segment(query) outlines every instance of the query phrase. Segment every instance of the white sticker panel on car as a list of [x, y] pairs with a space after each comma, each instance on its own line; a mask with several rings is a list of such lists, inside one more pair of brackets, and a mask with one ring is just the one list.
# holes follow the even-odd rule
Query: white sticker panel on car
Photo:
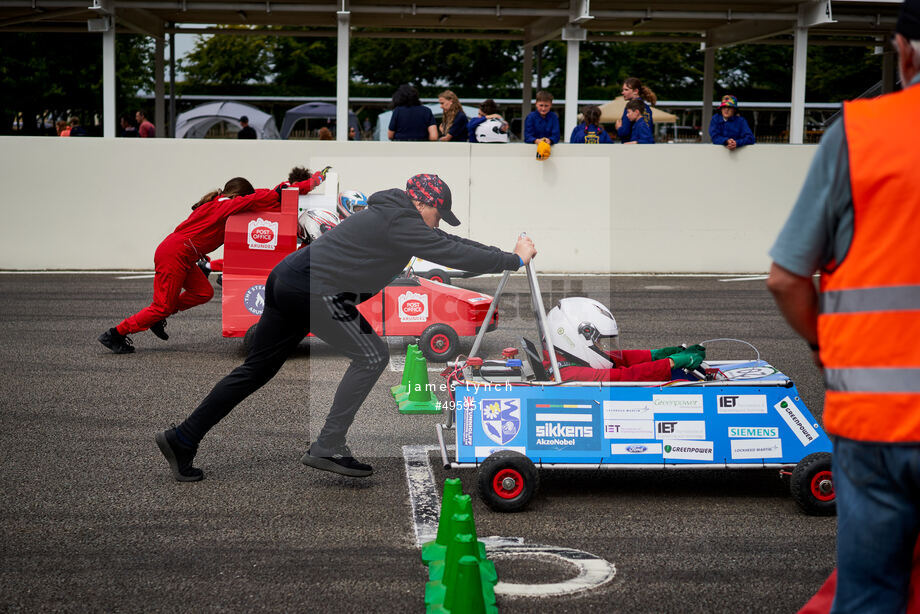
[[788, 395], [780, 401], [774, 405], [774, 409], [779, 413], [788, 426], [804, 446], [808, 445], [820, 436], [815, 429], [805, 418], [792, 399]]

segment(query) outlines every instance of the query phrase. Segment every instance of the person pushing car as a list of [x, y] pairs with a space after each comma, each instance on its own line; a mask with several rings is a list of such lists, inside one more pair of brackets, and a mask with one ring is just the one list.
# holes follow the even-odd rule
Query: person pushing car
[[356, 307], [377, 293], [404, 269], [405, 263], [414, 255], [443, 265], [478, 273], [490, 273], [517, 269], [529, 262], [537, 253], [532, 241], [525, 237], [518, 238], [513, 254], [438, 230], [441, 219], [454, 227], [461, 223], [451, 210], [451, 191], [445, 182], [435, 174], [418, 174], [407, 180], [406, 189], [391, 189], [372, 194], [367, 208], [350, 216], [303, 249], [291, 253], [272, 270], [266, 282], [266, 304], [255, 331], [252, 346], [244, 363], [220, 381], [184, 422], [156, 435], [156, 442], [169, 463], [174, 478], [179, 481], [203, 480], [203, 472], [191, 464], [204, 435], [242, 401], [274, 376], [307, 333], [312, 333], [352, 360], [337, 389], [324, 426], [301, 460], [310, 467], [353, 477], [371, 476], [372, 467], [355, 459], [346, 444], [346, 436], [358, 410], [389, 362], [389, 349]]

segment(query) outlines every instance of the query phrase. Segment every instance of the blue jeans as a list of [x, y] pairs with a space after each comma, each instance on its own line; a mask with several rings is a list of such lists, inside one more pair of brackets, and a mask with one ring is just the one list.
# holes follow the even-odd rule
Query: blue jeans
[[833, 478], [836, 495], [838, 518], [837, 551], [838, 581], [831, 614], [860, 613], [896, 614], [906, 611], [914, 548], [920, 533], [920, 444], [899, 445], [865, 443], [837, 437], [834, 442], [833, 465]]

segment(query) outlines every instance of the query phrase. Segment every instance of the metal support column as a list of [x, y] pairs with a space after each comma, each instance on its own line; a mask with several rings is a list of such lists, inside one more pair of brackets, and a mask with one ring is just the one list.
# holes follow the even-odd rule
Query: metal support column
[[523, 50], [524, 54], [523, 58], [522, 77], [522, 98], [521, 115], [522, 121], [531, 111], [531, 100], [533, 96], [533, 61], [534, 51], [533, 46], [525, 44]]
[[155, 99], [154, 122], [156, 129], [156, 137], [162, 137], [166, 135], [165, 124], [165, 86], [164, 82], [165, 62], [165, 39], [161, 36], [155, 37], [155, 84], [154, 91]]
[[563, 39], [567, 44], [566, 60], [565, 113], [564, 127], [559, 142], [567, 141], [569, 136], [577, 124], [579, 80], [579, 62], [580, 42], [586, 39], [586, 31], [581, 27], [570, 25], [563, 28]]
[[108, 138], [113, 138], [117, 135], [116, 128], [117, 124], [115, 59], [116, 57], [114, 11], [108, 17], [108, 27], [103, 31], [102, 38], [103, 55], [102, 62], [103, 90], [103, 137]]
[[337, 21], [338, 25], [337, 36], [337, 49], [336, 128], [336, 141], [343, 142], [348, 140], [349, 73], [350, 14], [345, 8], [345, 2], [343, 2], [343, 10], [337, 11]]
[[882, 93], [887, 94], [895, 91], [897, 78], [897, 54], [892, 51], [886, 51], [883, 53], [882, 74]]
[[[170, 57], [169, 66], [170, 71], [169, 82], [169, 127], [168, 136], [175, 139], [176, 123], [176, 111], [175, 88], [176, 64], [175, 39], [175, 33], [170, 31], [169, 38]], [[170, 29], [174, 28], [174, 23], [169, 24]]]
[[808, 28], [797, 24], [793, 31], [794, 41], [792, 92], [790, 114], [790, 121], [789, 142], [793, 144], [802, 144], [804, 140], [805, 92], [807, 62]]
[[714, 75], [714, 61], [715, 49], [708, 47], [704, 49], [704, 66], [703, 89], [701, 128], [701, 139], [702, 143], [711, 143], [711, 138], [708, 127], [708, 123], [712, 117], [713, 113]]

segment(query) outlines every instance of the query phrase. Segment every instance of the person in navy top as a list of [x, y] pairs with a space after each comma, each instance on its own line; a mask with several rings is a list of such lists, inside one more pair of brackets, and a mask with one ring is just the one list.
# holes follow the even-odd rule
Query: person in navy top
[[625, 144], [654, 144], [654, 136], [648, 124], [643, 117], [643, 110], [646, 105], [641, 99], [635, 99], [628, 102], [625, 109], [626, 114], [631, 126], [631, 133], [629, 139]]
[[395, 141], [433, 141], [438, 139], [437, 123], [431, 110], [421, 104], [417, 89], [407, 84], [400, 86], [394, 94], [392, 99], [394, 108], [388, 128], [388, 139]]
[[[643, 84], [638, 78], [630, 77], [624, 81], [621, 91], [624, 99], [627, 103], [632, 100], [639, 100], [644, 102], [643, 111], [641, 115], [645, 121], [651, 134], [654, 134], [654, 125], [650, 105], [657, 103], [657, 97], [652, 90]], [[618, 138], [623, 142], [627, 142], [632, 140], [632, 122], [628, 119], [625, 107], [621, 119], [617, 121], [616, 126]]]
[[612, 141], [604, 128], [600, 124], [601, 109], [595, 105], [588, 105], [582, 109], [584, 122], [576, 126], [572, 132], [569, 141], [570, 143], [589, 144], [612, 144]]
[[558, 143], [560, 139], [560, 125], [558, 116], [551, 110], [553, 98], [552, 94], [547, 91], [541, 91], [536, 94], [536, 111], [531, 112], [525, 119], [524, 126], [524, 143], [534, 143], [545, 141], [552, 145]]
[[718, 113], [714, 114], [711, 120], [709, 128], [710, 137], [713, 144], [722, 145], [731, 150], [756, 143], [754, 135], [745, 119], [737, 114], [738, 101], [736, 97], [731, 95], [724, 95]]
[[450, 90], [446, 90], [439, 94], [438, 100], [442, 110], [442, 122], [440, 126], [440, 141], [469, 142], [468, 127], [468, 119], [456, 94]]

